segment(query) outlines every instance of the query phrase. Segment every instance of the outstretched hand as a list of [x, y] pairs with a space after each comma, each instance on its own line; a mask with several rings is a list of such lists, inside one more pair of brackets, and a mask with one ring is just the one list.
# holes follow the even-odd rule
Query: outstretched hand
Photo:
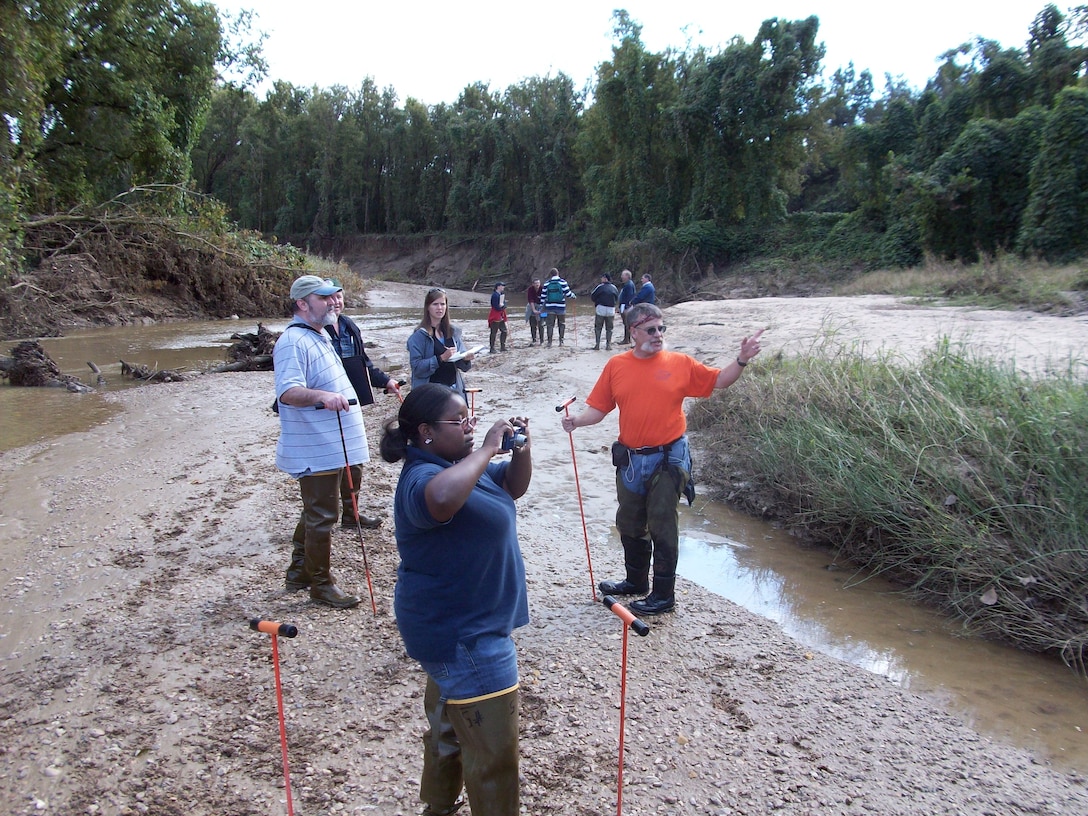
[[746, 363], [761, 352], [761, 347], [759, 340], [766, 328], [761, 328], [752, 335], [744, 337], [741, 343], [740, 353], [737, 358]]

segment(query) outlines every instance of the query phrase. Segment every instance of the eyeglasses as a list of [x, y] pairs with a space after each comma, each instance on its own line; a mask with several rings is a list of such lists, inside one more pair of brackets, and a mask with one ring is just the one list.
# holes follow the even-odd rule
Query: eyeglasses
[[469, 416], [455, 420], [434, 420], [432, 424], [451, 424], [460, 425], [463, 430], [467, 431], [472, 429], [477, 425], [478, 419], [476, 416]]
[[654, 326], [643, 328], [639, 328], [650, 336], [654, 336], [658, 334], [664, 335], [667, 328], [664, 324], [659, 326]]
[[435, 288], [429, 289], [428, 294], [432, 295], [435, 294], [445, 294], [445, 290], [436, 286]]

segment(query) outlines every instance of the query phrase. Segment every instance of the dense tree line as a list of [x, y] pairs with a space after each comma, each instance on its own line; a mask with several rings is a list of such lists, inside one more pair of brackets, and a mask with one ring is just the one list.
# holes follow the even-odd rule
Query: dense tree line
[[225, 66], [260, 68], [259, 43], [239, 44], [244, 20], [221, 20], [212, 5], [194, 0], [27, 0], [0, 5], [0, 160], [0, 226], [8, 249], [17, 245], [20, 221], [29, 215], [101, 201], [145, 182], [185, 183], [221, 201], [241, 226], [284, 237], [449, 231], [464, 234], [567, 231], [596, 249], [632, 242], [653, 243], [669, 253], [722, 262], [782, 248], [855, 264], [911, 265], [926, 254], [967, 260], [1006, 250], [1061, 260], [1088, 251], [1088, 94], [1085, 77], [1088, 7], [1041, 9], [1019, 49], [984, 39], [954, 46], [924, 90], [890, 79], [878, 96], [870, 74], [847, 67], [824, 81], [818, 19], [764, 21], [751, 42], [738, 35], [722, 49], [650, 52], [641, 41], [641, 27], [622, 10], [614, 14], [614, 45], [587, 94], [564, 75], [528, 79], [501, 92], [473, 83], [451, 104], [427, 105], [364, 80], [359, 87], [298, 88], [280, 81], [260, 100], [243, 83], [223, 79]]

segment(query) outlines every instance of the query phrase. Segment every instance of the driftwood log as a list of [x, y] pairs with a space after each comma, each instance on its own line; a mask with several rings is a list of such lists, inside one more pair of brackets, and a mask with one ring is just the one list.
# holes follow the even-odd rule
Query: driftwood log
[[18, 343], [12, 350], [12, 358], [4, 358], [0, 371], [15, 386], [63, 388], [73, 392], [93, 392], [94, 388], [82, 382], [79, 378], [61, 373], [58, 367], [36, 340], [29, 340]]
[[227, 356], [231, 362], [213, 369], [213, 373], [240, 371], [269, 371], [273, 369], [272, 352], [280, 333], [271, 332], [258, 322], [256, 333], [235, 333], [230, 338], [235, 341], [228, 349]]
[[191, 377], [176, 370], [156, 370], [144, 365], [132, 365], [120, 359], [122, 375], [149, 382], [162, 383], [186, 381]]

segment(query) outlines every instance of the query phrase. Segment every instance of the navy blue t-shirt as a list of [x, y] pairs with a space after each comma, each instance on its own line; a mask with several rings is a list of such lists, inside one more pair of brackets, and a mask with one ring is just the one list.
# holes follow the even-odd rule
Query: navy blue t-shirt
[[490, 463], [463, 506], [448, 522], [440, 523], [427, 510], [424, 491], [428, 481], [452, 463], [414, 447], [409, 446], [396, 491], [394, 509], [396, 537], [400, 559], [394, 604], [397, 623], [409, 655], [416, 660], [439, 662], [453, 658], [458, 641], [471, 640], [485, 633], [506, 635], [529, 622], [524, 565], [517, 536], [515, 500], [501, 487], [509, 462]]

